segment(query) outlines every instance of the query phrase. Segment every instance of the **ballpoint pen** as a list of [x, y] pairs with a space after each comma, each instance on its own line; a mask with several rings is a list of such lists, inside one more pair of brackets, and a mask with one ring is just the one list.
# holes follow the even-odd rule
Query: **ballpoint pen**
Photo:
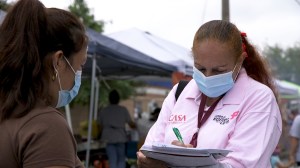
[[177, 138], [180, 142], [184, 144], [182, 137], [178, 129], [174, 127], [173, 126], [173, 131], [175, 134]]

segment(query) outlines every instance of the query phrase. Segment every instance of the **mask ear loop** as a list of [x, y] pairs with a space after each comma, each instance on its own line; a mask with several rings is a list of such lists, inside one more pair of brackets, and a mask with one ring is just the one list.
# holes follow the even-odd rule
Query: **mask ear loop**
[[57, 76], [60, 89], [61, 91], [62, 89], [60, 79], [59, 73], [58, 72], [54, 65], [53, 64], [54, 71], [55, 69], [56, 76]]
[[237, 78], [240, 72], [241, 66], [243, 65], [239, 66], [239, 69], [236, 76], [235, 77], [234, 81], [236, 81]]
[[65, 56], [63, 56], [67, 63], [70, 67], [74, 73], [75, 74], [77, 73], [75, 71]]
[[[247, 52], [246, 53], [245, 59], [246, 58], [248, 57], [247, 48], [245, 43], [245, 39], [247, 36], [248, 35], [244, 32], [239, 33], [241, 34], [242, 42], [242, 48], [243, 52]], [[235, 82], [240, 72], [240, 70], [242, 66], [242, 64], [239, 68], [238, 72], [234, 79]], [[235, 66], [233, 72], [235, 70], [236, 66], [235, 64]]]
[[[237, 73], [237, 74], [234, 79], [235, 82], [240, 72], [240, 70], [242, 66], [243, 62], [241, 65], [241, 67], [240, 65]], [[234, 71], [237, 65], [238, 64], [236, 64], [233, 70]], [[245, 57], [243, 60], [242, 63], [243, 61], [244, 61]]]

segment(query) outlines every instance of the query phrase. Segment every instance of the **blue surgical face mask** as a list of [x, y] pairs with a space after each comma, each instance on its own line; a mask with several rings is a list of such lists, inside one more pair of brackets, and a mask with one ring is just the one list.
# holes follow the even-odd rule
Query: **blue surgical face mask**
[[65, 106], [71, 102], [74, 98], [78, 94], [81, 83], [81, 77], [82, 71], [75, 71], [67, 59], [64, 57], [66, 61], [74, 73], [75, 75], [75, 83], [72, 89], [70, 90], [62, 90], [59, 74], [58, 75], [58, 80], [60, 88], [58, 99], [58, 101], [56, 107], [57, 108]]
[[193, 72], [193, 77], [197, 84], [200, 91], [207, 96], [211, 98], [215, 98], [218, 97], [227, 92], [234, 86], [234, 81], [232, 77], [235, 66], [234, 69], [232, 71], [225, 73], [211, 76], [207, 77], [200, 71], [197, 68], [193, 67], [194, 74]]

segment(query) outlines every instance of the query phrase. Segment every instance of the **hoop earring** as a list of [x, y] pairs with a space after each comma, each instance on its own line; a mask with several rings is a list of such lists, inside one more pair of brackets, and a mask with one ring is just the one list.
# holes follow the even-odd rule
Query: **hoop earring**
[[52, 81], [56, 81], [55, 80], [57, 77], [57, 72], [56, 70], [55, 74], [52, 75]]

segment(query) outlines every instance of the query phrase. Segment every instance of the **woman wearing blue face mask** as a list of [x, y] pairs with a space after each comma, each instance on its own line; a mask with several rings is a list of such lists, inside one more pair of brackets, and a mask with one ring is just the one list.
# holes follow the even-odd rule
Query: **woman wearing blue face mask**
[[70, 68], [74, 74], [75, 78], [74, 85], [71, 89], [72, 90], [63, 90], [62, 87], [60, 79], [60, 76], [58, 70], [57, 71], [55, 64], [53, 67], [55, 71], [58, 81], [59, 87], [60, 91], [59, 89], [58, 99], [56, 107], [57, 108], [65, 106], [71, 102], [77, 94], [78, 94], [81, 83], [81, 76], [82, 72], [81, 70], [77, 70], [76, 73], [74, 69], [72, 66], [65, 56], [63, 56], [63, 57], [67, 64]]
[[53, 168], [83, 167], [77, 156], [76, 143], [72, 133], [64, 117], [56, 108], [62, 107], [69, 103], [77, 94], [80, 86], [81, 80], [82, 67], [85, 63], [87, 56], [86, 51], [88, 40], [85, 34], [85, 29], [81, 22], [72, 14], [64, 10], [53, 8], [45, 8], [43, 4], [37, 0], [19, 0], [8, 12], [0, 28], [0, 129], [0, 167], [4, 167], [11, 168], [15, 167], [34, 168], [46, 167]]
[[[219, 168], [223, 167], [230, 168], [271, 168], [270, 162], [270, 158], [280, 138], [282, 126], [280, 113], [276, 97], [276, 93], [269, 70], [263, 59], [246, 38], [246, 34], [239, 31], [236, 26], [229, 22], [219, 20], [215, 20], [206, 23], [201, 26], [196, 33], [194, 38], [192, 50], [194, 59], [194, 68], [193, 79], [186, 85], [176, 102], [175, 95], [178, 85], [174, 86], [164, 102], [157, 121], [153, 126], [148, 133], [144, 146], [151, 146], [153, 142], [157, 142], [176, 145], [180, 146], [204, 149], [223, 149], [231, 151], [227, 156], [220, 159], [216, 159], [217, 163], [202, 167]], [[177, 166], [147, 157], [142, 152], [138, 152], [138, 164], [141, 168]], [[181, 134], [184, 144], [178, 141], [176, 135], [172, 132], [174, 127], [178, 128]]]

